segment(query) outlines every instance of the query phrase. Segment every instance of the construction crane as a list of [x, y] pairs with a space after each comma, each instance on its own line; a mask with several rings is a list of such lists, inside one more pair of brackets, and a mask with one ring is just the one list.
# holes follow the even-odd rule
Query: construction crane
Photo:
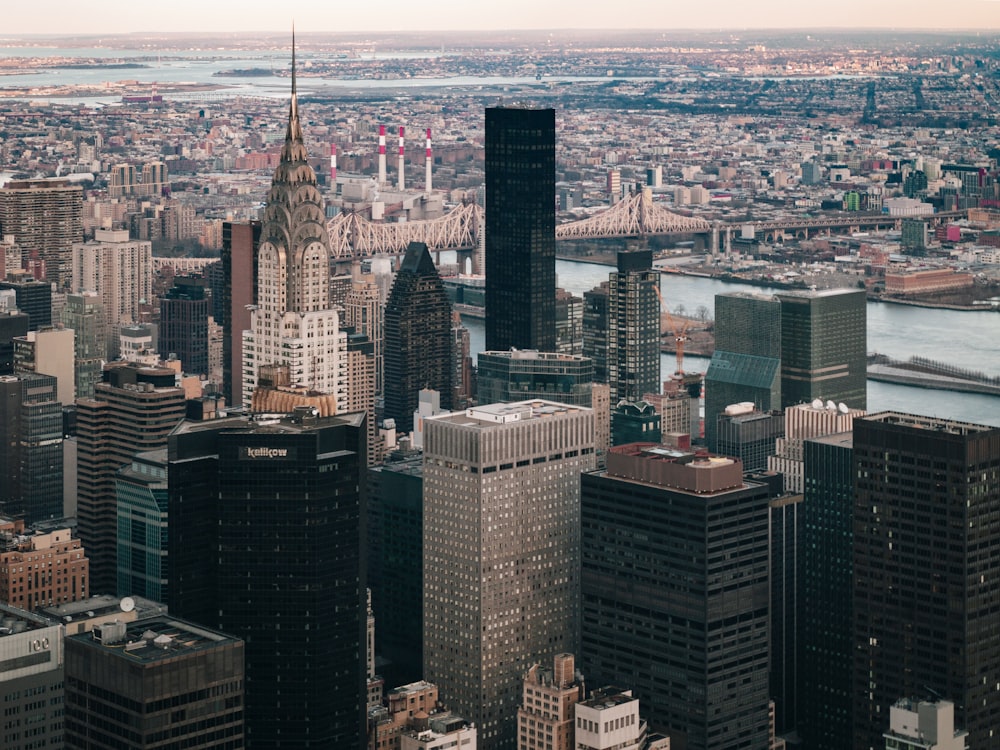
[[692, 321], [689, 319], [685, 318], [682, 325], [678, 326], [668, 310], [658, 285], [653, 287], [659, 302], [662, 310], [666, 317], [671, 335], [674, 337], [677, 367], [676, 374], [680, 375], [684, 374], [683, 366], [684, 348], [685, 344], [689, 339], [687, 333]]

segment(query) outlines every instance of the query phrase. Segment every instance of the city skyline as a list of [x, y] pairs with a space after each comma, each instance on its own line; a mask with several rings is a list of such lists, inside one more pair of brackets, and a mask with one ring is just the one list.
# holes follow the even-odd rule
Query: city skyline
[[[820, 7], [809, 5], [794, 6], [775, 0], [742, 3], [735, 0], [718, 0], [709, 15], [696, 5], [677, 7], [653, 0], [640, 0], [630, 6], [632, 14], [611, 14], [606, 4], [590, 0], [570, 4], [564, 0], [541, 7], [526, 0], [513, 0], [495, 8], [477, 7], [474, 16], [453, 0], [415, 4], [391, 0], [380, 4], [377, 14], [367, 8], [305, 4], [296, 19], [288, 18], [289, 29], [294, 21], [301, 31], [356, 32], [376, 31], [468, 31], [602, 29], [620, 30], [662, 28], [665, 32], [692, 29], [728, 31], [750, 29], [916, 29], [932, 31], [951, 29], [994, 30], [1000, 28], [1000, 2], [996, 0], [957, 0], [949, 5], [950, 17], [942, 18], [940, 9], [930, 4], [918, 8], [904, 0], [890, 0], [875, 6], [856, 0]], [[258, 32], [266, 30], [259, 19], [275, 17], [271, 5], [255, 0], [242, 4], [238, 15], [227, 6], [208, 6], [185, 0], [172, 4], [170, 16], [157, 15], [154, 28], [147, 8], [100, 0], [88, 6], [88, 13], [81, 14], [66, 0], [50, 0], [29, 6], [15, 6], [5, 13], [5, 39], [20, 35], [105, 34], [183, 32]]]

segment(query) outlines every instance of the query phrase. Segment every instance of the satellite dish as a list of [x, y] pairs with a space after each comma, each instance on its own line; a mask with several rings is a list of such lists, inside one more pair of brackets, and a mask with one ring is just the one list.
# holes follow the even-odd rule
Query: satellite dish
[[120, 602], [120, 609], [124, 612], [132, 612], [135, 608], [135, 600], [131, 597], [123, 597]]
[[850, 411], [849, 410], [846, 404], [842, 402], [841, 401], [838, 405], [838, 411], [842, 414], [846, 414]]
[[823, 403], [821, 399], [817, 398], [818, 399], [814, 399], [811, 403], [812, 408], [816, 409], [820, 409], [823, 408]]
[[831, 411], [836, 410], [836, 405], [832, 400], [828, 400], [826, 403], [826, 408]]

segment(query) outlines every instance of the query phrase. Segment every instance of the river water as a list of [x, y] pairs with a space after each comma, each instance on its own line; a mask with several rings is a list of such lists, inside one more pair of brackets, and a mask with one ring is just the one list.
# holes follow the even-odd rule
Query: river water
[[[993, 375], [1000, 375], [1000, 315], [994, 312], [950, 311], [889, 304], [869, 301], [867, 305], [868, 321], [867, 348], [902, 360], [916, 355]], [[868, 408], [870, 412], [891, 410], [1000, 426], [1000, 397], [928, 389], [868, 381]], [[682, 305], [688, 314], [694, 314], [699, 306], [705, 306], [714, 315], [715, 294], [739, 291], [777, 292], [782, 290], [721, 282], [713, 279], [666, 274], [661, 277], [661, 293], [671, 311]], [[598, 264], [557, 261], [558, 285], [579, 296], [607, 279], [612, 267]], [[482, 319], [464, 318], [470, 333], [472, 352], [477, 353], [484, 349], [484, 325]], [[705, 372], [709, 362], [708, 358], [685, 356], [685, 370]], [[661, 375], [669, 375], [676, 367], [673, 353], [661, 356]]]

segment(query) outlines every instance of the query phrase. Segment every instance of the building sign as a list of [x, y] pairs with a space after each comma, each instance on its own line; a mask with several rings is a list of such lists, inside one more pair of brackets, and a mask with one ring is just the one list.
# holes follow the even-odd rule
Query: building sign
[[239, 448], [239, 460], [294, 460], [296, 457], [294, 447], [241, 446]]

